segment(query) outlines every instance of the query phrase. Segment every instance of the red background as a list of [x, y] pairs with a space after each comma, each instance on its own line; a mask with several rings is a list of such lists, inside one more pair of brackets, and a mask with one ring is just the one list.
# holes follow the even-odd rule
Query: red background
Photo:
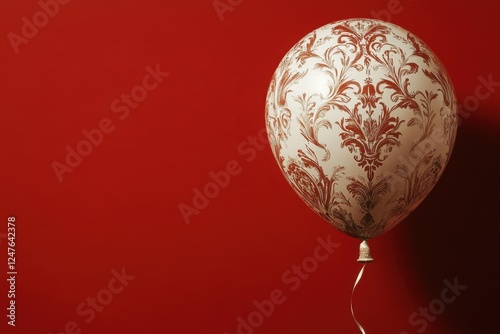
[[[349, 309], [351, 290], [360, 266], [356, 261], [359, 242], [335, 230], [305, 206], [286, 183], [267, 145], [241, 154], [264, 126], [265, 96], [272, 73], [284, 54], [305, 34], [329, 22], [352, 17], [373, 17], [384, 10], [386, 19], [416, 34], [434, 50], [449, 71], [459, 101], [469, 106], [461, 118], [455, 150], [446, 171], [434, 190], [412, 215], [393, 230], [370, 241], [375, 262], [369, 265], [354, 297], [355, 315], [369, 333], [492, 333], [497, 327], [498, 274], [493, 273], [498, 263], [498, 167], [500, 86], [493, 87], [486, 98], [476, 98], [481, 76], [500, 82], [498, 13], [500, 8], [497, 1], [374, 0], [370, 1], [295, 1], [233, 0], [232, 11], [225, 11], [221, 21], [211, 1], [70, 1], [15, 52], [7, 34], [21, 34], [24, 15], [31, 21], [40, 6], [36, 0], [0, 2], [0, 75], [2, 161], [0, 168], [0, 276], [6, 277], [6, 248], [7, 216], [17, 217], [16, 328], [7, 325], [8, 286], [3, 278], [0, 287], [1, 331], [24, 333], [61, 333], [68, 322], [74, 321], [82, 333], [237, 333], [237, 317], [245, 318], [256, 309], [252, 302], [268, 299], [272, 290], [282, 289], [286, 299], [253, 333], [358, 333]], [[81, 131], [95, 129], [103, 118], [111, 119], [115, 127], [71, 173], [65, 173], [59, 183], [51, 164], [55, 161], [64, 163], [67, 144], [73, 148], [85, 138]], [[187, 225], [179, 210], [179, 204], [192, 205], [193, 192], [211, 181], [210, 172], [222, 171], [232, 159], [239, 164], [239, 172]], [[283, 273], [313, 254], [318, 237], [329, 237], [340, 246], [294, 292], [282, 279]], [[147, 66], [156, 67], [170, 74], [122, 121], [109, 105], [143, 81]], [[134, 277], [89, 324], [76, 311], [78, 305], [107, 288], [115, 270], [123, 270]], [[410, 323], [410, 315], [438, 300], [447, 280], [456, 280], [468, 288], [423, 328]]]

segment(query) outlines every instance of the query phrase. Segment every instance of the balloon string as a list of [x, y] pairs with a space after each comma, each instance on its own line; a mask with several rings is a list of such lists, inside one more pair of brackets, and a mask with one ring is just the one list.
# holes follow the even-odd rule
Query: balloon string
[[352, 316], [355, 322], [362, 334], [366, 334], [365, 330], [363, 328], [359, 322], [357, 320], [354, 313], [353, 306], [353, 297], [355, 289], [361, 279], [361, 278], [363, 275], [366, 264], [366, 262], [361, 269], [354, 284], [351, 295], [350, 305], [351, 311]]

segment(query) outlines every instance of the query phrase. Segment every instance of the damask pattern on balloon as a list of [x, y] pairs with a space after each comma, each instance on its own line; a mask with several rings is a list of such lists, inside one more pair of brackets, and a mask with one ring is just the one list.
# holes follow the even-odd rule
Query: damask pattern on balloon
[[364, 239], [372, 238], [389, 230], [402, 220], [421, 203], [438, 181], [450, 157], [455, 140], [457, 125], [456, 99], [451, 82], [444, 67], [436, 56], [420, 39], [394, 24], [371, 19], [352, 19], [328, 24], [310, 33], [297, 43], [284, 57], [275, 72], [268, 91], [266, 107], [266, 123], [270, 144], [276, 159], [287, 180], [304, 202], [323, 218], [348, 235]]

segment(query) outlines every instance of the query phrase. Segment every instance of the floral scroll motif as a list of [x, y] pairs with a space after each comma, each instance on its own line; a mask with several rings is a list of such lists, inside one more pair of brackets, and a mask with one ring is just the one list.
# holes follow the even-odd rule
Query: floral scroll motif
[[311, 209], [340, 230], [353, 237], [370, 238], [385, 232], [394, 226], [422, 201], [438, 180], [450, 156], [457, 128], [456, 101], [450, 80], [443, 66], [425, 44], [412, 34], [393, 24], [371, 19], [353, 19], [333, 23], [313, 31], [296, 44], [284, 57], [272, 78], [267, 97], [266, 110], [267, 129], [273, 153], [290, 185]]
[[383, 162], [391, 151], [393, 146], [400, 145], [398, 139], [402, 134], [397, 131], [403, 121], [396, 117], [391, 117], [388, 109], [386, 105], [381, 102], [382, 111], [377, 120], [372, 118], [372, 113], [368, 112], [368, 118], [364, 119], [359, 112], [360, 103], [356, 104], [352, 113], [349, 111], [349, 117], [343, 118], [337, 123], [343, 132], [339, 133], [342, 140], [341, 147], [347, 147], [351, 153], [355, 153], [354, 160], [367, 172], [368, 180], [371, 181], [374, 176], [374, 171], [379, 167], [383, 165]]

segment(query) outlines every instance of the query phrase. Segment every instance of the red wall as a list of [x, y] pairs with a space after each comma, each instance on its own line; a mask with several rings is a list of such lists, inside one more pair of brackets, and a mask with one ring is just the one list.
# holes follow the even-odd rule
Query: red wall
[[[351, 289], [361, 266], [356, 262], [359, 241], [341, 234], [308, 209], [285, 182], [263, 137], [265, 95], [273, 71], [287, 50], [307, 33], [329, 22], [352, 17], [376, 17], [394, 22], [423, 39], [446, 65], [463, 108], [456, 146], [450, 162], [441, 180], [421, 206], [395, 229], [370, 241], [375, 262], [368, 265], [354, 296], [355, 314], [368, 333], [490, 333], [496, 329], [498, 275], [493, 274], [498, 258], [496, 243], [499, 230], [498, 169], [500, 83], [498, 1], [375, 0], [371, 1], [305, 1], [219, 0], [220, 17], [212, 1], [84, 1], [26, 0], [0, 2], [0, 62], [1, 132], [0, 196], [1, 324], [2, 332], [31, 333], [257, 333], [359, 333], [349, 311]], [[16, 216], [16, 299], [8, 297], [7, 270], [7, 217]], [[225, 170], [227, 174], [205, 203], [194, 195]], [[6, 324], [10, 300], [15, 300], [16, 328]], [[199, 209], [183, 216], [179, 208], [192, 207], [194, 198]], [[86, 153], [83, 158], [67, 157], [69, 149]], [[299, 273], [295, 266], [305, 264], [311, 273]], [[239, 328], [240, 317], [254, 327]], [[131, 91], [140, 101], [126, 102]], [[331, 245], [321, 250], [318, 238]], [[86, 145], [86, 136], [94, 142]]]

